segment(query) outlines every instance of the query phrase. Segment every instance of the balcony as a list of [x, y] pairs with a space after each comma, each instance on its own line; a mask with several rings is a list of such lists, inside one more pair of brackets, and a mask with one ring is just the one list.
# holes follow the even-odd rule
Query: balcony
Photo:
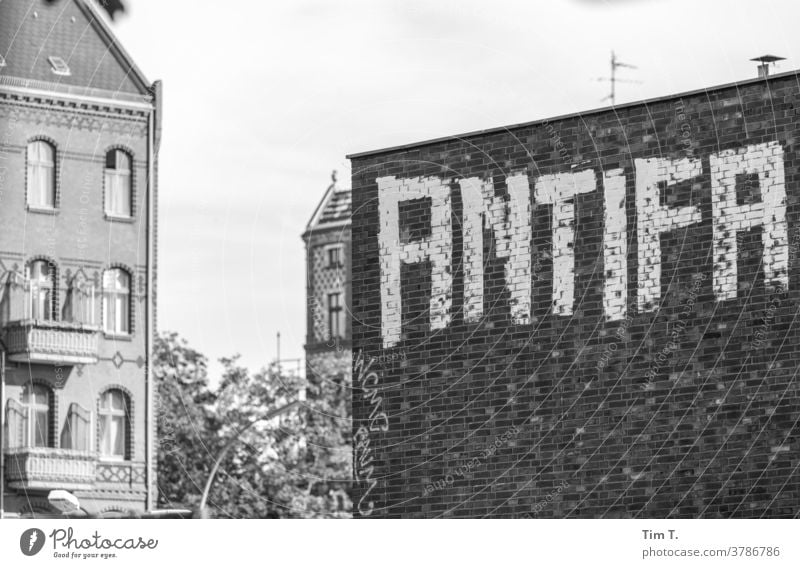
[[98, 363], [99, 330], [97, 326], [75, 323], [39, 320], [22, 320], [5, 324], [3, 339], [7, 346], [7, 357], [10, 361], [27, 363], [73, 365]]
[[49, 490], [53, 489], [80, 490], [91, 489], [95, 483], [96, 471], [96, 457], [91, 453], [72, 450], [49, 448], [17, 448], [6, 450], [6, 479], [10, 488], [26, 490]]

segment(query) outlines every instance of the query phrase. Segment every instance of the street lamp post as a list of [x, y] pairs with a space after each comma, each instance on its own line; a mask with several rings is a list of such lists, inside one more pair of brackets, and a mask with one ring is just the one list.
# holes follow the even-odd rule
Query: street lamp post
[[79, 499], [71, 493], [65, 490], [51, 490], [48, 495], [48, 501], [51, 506], [65, 515], [71, 514], [77, 512], [82, 512], [88, 517], [92, 516], [85, 510], [81, 507]]
[[234, 436], [223, 448], [218, 455], [212, 468], [206, 483], [200, 502], [198, 509], [199, 517], [205, 519], [210, 518], [206, 505], [211, 487], [217, 472], [223, 460], [232, 447], [239, 441], [242, 435], [256, 424], [263, 421], [269, 420], [281, 414], [286, 412], [299, 405], [304, 401], [302, 395], [301, 398], [269, 412], [268, 414], [255, 420], [238, 432]]

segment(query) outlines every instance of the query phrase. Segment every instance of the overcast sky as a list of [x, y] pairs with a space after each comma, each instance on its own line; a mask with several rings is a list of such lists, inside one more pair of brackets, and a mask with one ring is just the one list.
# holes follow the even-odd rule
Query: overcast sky
[[305, 329], [305, 267], [301, 232], [327, 186], [332, 168], [340, 171], [340, 186], [349, 187], [349, 153], [602, 107], [609, 86], [594, 79], [608, 75], [610, 50], [639, 70], [622, 70], [619, 75], [642, 83], [618, 85], [618, 103], [743, 80], [757, 75], [752, 57], [768, 53], [786, 57], [778, 72], [800, 66], [800, 6], [797, 1], [599, 0], [557, 0], [516, 2], [449, 0], [287, 1], [239, 0], [235, 2], [128, 0], [129, 11], [112, 24], [120, 39], [150, 80], [165, 81], [165, 129], [160, 158], [159, 327], [179, 332], [212, 359], [240, 352], [246, 365], [257, 369], [275, 358], [275, 332], [283, 335], [283, 357], [302, 357]]

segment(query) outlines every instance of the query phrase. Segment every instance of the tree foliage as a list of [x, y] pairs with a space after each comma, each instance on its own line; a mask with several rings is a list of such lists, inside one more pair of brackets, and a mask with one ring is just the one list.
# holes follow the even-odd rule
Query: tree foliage
[[206, 358], [188, 345], [174, 333], [165, 333], [156, 339], [153, 372], [157, 387], [156, 417], [157, 421], [159, 506], [169, 508], [186, 506], [193, 508], [197, 503], [215, 455], [219, 449], [219, 440], [210, 434], [214, 419], [213, 409], [216, 396], [210, 388]]
[[[350, 389], [348, 376], [318, 371], [308, 384], [295, 374], [279, 372], [275, 365], [252, 374], [240, 364], [237, 357], [222, 359], [223, 371], [217, 386], [210, 385], [206, 358], [174, 334], [163, 334], [158, 340], [154, 372], [158, 385], [158, 466], [159, 506], [196, 508], [213, 463], [227, 442], [235, 437], [239, 440], [223, 460], [207, 502], [213, 516], [225, 518], [326, 517], [349, 517], [351, 513]], [[306, 388], [308, 400], [301, 406], [269, 420], [262, 419], [267, 413], [296, 399], [300, 390]]]

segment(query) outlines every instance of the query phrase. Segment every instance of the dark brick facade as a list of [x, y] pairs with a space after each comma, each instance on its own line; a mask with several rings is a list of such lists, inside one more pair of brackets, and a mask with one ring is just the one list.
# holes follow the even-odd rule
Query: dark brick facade
[[[393, 517], [790, 517], [800, 515], [800, 382], [796, 376], [800, 354], [800, 257], [800, 75], [790, 74], [604, 110], [352, 156], [352, 240], [354, 429], [357, 515]], [[492, 180], [502, 230], [509, 228], [512, 176], [526, 174], [530, 187], [530, 242], [517, 256], [506, 247], [512, 236], [495, 233], [483, 214], [482, 309], [465, 316], [465, 240], [468, 236], [462, 179]], [[382, 293], [388, 293], [382, 266], [381, 232], [388, 226], [380, 217], [378, 177], [402, 180], [440, 180], [449, 191], [450, 216], [439, 220], [453, 241], [441, 249], [433, 236], [435, 198], [399, 199], [395, 245], [401, 248], [399, 297], [400, 325], [397, 341], [388, 339]], [[749, 171], [724, 170], [716, 179], [735, 188], [735, 207], [764, 202], [764, 224], [744, 230], [735, 227], [747, 214], [730, 217], [731, 224], [713, 226], [713, 161], [750, 152], [743, 160], [782, 159], [785, 192], [785, 231], [774, 239], [782, 219], [764, 193], [768, 183], [782, 183], [776, 169], [765, 165], [759, 178]], [[656, 201], [676, 228], [655, 234], [656, 252], [639, 250], [645, 237], [637, 203], [637, 176], [644, 187], [647, 158], [663, 158], [675, 167], [657, 180]], [[608, 197], [616, 169], [623, 203], [626, 272], [616, 287], [610, 285]], [[553, 205], [536, 199], [535, 184], [548, 176], [585, 172], [595, 187]], [[563, 255], [574, 254], [574, 289], [558, 284], [567, 299], [554, 298], [554, 257], [559, 246]], [[574, 212], [574, 242], [553, 244], [555, 207]], [[515, 313], [509, 281], [515, 270], [530, 276], [530, 294]], [[414, 258], [414, 245], [426, 241], [443, 258]], [[648, 293], [639, 267], [649, 277], [660, 256], [660, 275]], [[680, 212], [696, 206], [695, 222]], [[434, 279], [434, 262], [447, 263]]]

